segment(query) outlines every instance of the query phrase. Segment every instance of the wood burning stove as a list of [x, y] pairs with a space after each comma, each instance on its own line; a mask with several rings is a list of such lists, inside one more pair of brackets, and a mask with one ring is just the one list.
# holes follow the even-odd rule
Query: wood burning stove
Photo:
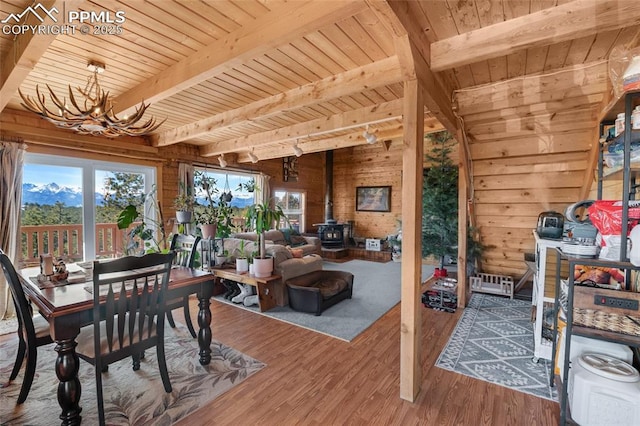
[[318, 227], [318, 234], [323, 248], [345, 248], [345, 243], [344, 239], [345, 233], [345, 224], [339, 224], [333, 217], [333, 152], [330, 150], [325, 153], [325, 167], [326, 171], [325, 176], [325, 222], [312, 225]]
[[326, 223], [317, 224], [318, 228], [318, 235], [321, 241], [322, 247], [327, 248], [344, 248], [344, 224], [332, 223], [330, 221]]

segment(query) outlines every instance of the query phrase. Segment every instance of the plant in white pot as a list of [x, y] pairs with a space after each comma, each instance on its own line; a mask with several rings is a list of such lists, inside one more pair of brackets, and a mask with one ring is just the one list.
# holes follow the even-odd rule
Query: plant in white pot
[[250, 206], [245, 214], [246, 224], [257, 233], [259, 246], [259, 253], [258, 257], [254, 259], [254, 273], [256, 277], [267, 277], [271, 275], [273, 270], [273, 258], [267, 258], [266, 253], [264, 233], [273, 227], [278, 228], [280, 220], [283, 219], [288, 223], [288, 219], [280, 206], [276, 205], [272, 208], [269, 202], [255, 204]]
[[185, 191], [181, 191], [176, 197], [173, 202], [173, 206], [176, 211], [176, 219], [179, 224], [184, 224], [192, 222], [192, 217], [195, 204], [195, 197]]
[[248, 253], [247, 252], [245, 246], [246, 245], [245, 240], [241, 240], [238, 246], [235, 251], [236, 257], [236, 271], [241, 273], [242, 272], [247, 272], [249, 269]]

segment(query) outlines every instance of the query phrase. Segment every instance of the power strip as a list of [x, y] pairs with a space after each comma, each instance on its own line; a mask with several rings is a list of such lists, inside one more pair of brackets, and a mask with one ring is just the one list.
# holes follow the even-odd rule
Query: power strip
[[624, 309], [637, 311], [639, 308], [639, 304], [638, 300], [621, 298], [595, 294], [594, 297], [594, 304], [608, 307]]

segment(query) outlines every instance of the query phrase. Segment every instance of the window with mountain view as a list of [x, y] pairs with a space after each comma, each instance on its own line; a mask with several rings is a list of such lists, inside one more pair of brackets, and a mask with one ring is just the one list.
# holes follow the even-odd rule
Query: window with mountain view
[[248, 172], [213, 170], [202, 168], [195, 168], [195, 190], [196, 202], [202, 206], [206, 206], [207, 202], [204, 189], [197, 183], [202, 181], [201, 177], [206, 176], [208, 182], [213, 185], [212, 196], [214, 203], [217, 203], [220, 197], [226, 197], [227, 203], [232, 209], [234, 232], [242, 230], [245, 222], [244, 215], [248, 207], [255, 203], [255, 198], [257, 194], [257, 174]]
[[153, 209], [145, 209], [145, 201], [155, 186], [155, 168], [39, 154], [26, 154], [23, 169], [23, 182], [21, 228], [22, 254], [25, 265], [37, 263], [40, 253], [47, 253], [73, 261], [87, 259], [121, 256], [126, 250], [127, 234], [117, 228], [117, 216], [127, 205], [134, 204], [145, 214], [154, 215]]

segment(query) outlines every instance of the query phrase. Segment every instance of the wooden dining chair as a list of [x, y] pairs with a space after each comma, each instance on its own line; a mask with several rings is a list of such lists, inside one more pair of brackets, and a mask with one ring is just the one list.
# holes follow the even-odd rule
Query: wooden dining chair
[[18, 399], [16, 404], [22, 404], [26, 399], [29, 393], [35, 373], [37, 358], [37, 347], [53, 343], [49, 330], [49, 323], [39, 314], [33, 315], [32, 308], [25, 294], [13, 264], [5, 253], [0, 250], [0, 263], [15, 305], [18, 322], [18, 350], [13, 369], [8, 382], [15, 381], [26, 355], [26, 362], [25, 373]]
[[[174, 261], [174, 265], [193, 268], [198, 246], [201, 237], [181, 234], [175, 234], [172, 239], [170, 249], [176, 253]], [[178, 308], [182, 308], [184, 313], [185, 321], [187, 328], [194, 339], [197, 335], [190, 315], [189, 304], [189, 296], [184, 296], [183, 298], [179, 298], [167, 301], [167, 309], [166, 313], [168, 322], [171, 327], [175, 329], [175, 323], [171, 311]]]
[[102, 381], [102, 373], [108, 365], [131, 356], [133, 360], [133, 370], [137, 371], [140, 367], [141, 354], [146, 349], [156, 346], [158, 365], [165, 391], [169, 393], [172, 389], [166, 363], [164, 345], [165, 299], [174, 253], [165, 254], [155, 253], [138, 257], [130, 256], [106, 262], [94, 261], [93, 274], [93, 325], [82, 328], [78, 336], [76, 351], [79, 357], [95, 366], [96, 390], [100, 424], [105, 425]]

